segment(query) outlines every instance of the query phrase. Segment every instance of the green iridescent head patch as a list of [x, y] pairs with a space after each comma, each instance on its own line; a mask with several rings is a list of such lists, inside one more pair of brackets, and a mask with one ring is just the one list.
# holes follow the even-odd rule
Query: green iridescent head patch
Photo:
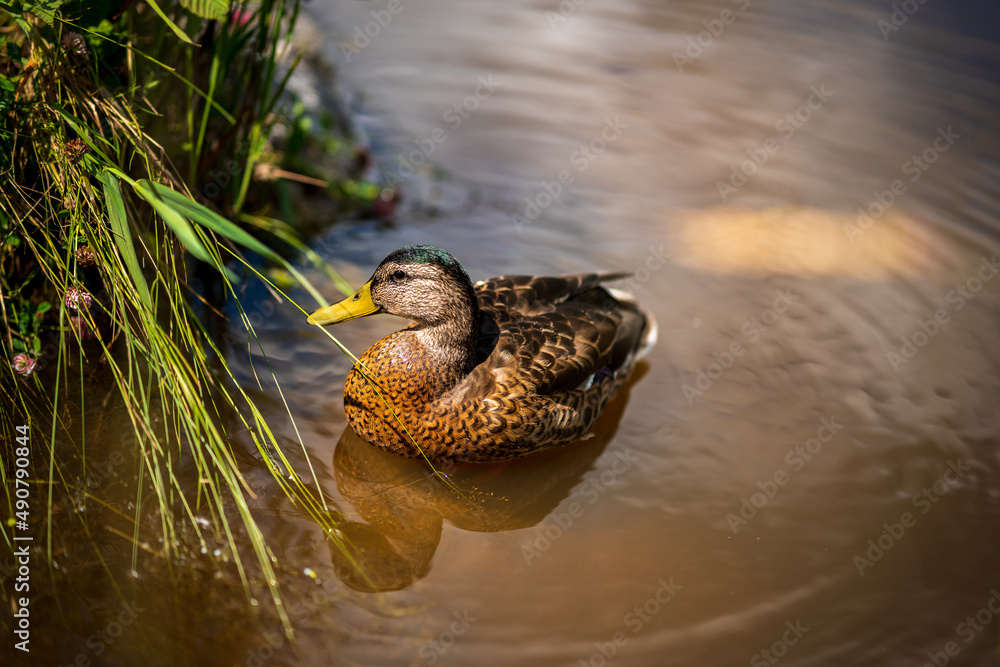
[[382, 263], [394, 262], [398, 264], [415, 264], [438, 265], [452, 271], [456, 271], [468, 279], [468, 275], [461, 263], [445, 250], [434, 246], [426, 245], [409, 245], [396, 250], [385, 259]]

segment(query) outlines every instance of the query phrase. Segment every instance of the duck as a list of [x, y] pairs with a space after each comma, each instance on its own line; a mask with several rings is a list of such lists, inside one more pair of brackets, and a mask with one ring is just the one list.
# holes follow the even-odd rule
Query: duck
[[508, 275], [472, 282], [464, 267], [451, 253], [431, 245], [409, 245], [393, 251], [376, 268], [369, 281], [343, 301], [317, 309], [308, 316], [308, 324], [326, 326], [381, 313], [407, 318], [412, 324], [377, 341], [352, 365], [344, 385], [344, 411], [349, 426], [363, 439], [387, 451], [432, 462], [478, 463], [510, 460], [577, 441], [590, 433], [600, 415], [656, 341], [656, 320], [629, 295], [604, 285], [630, 276], [626, 273], [587, 273], [553, 276]]

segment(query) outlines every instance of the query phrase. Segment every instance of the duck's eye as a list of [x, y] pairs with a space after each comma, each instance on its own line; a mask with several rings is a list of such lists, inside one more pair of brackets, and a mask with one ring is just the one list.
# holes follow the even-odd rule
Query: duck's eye
[[406, 277], [406, 273], [402, 270], [397, 269], [392, 275], [392, 279], [396, 281], [402, 280]]

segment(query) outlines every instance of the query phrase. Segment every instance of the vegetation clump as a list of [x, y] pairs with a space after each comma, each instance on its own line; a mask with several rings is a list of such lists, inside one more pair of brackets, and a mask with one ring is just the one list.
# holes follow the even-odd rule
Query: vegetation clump
[[[6, 438], [17, 426], [30, 425], [32, 502], [32, 531], [51, 568], [60, 546], [53, 524], [63, 498], [78, 512], [101, 497], [82, 481], [94, 477], [94, 438], [107, 414], [121, 415], [123, 454], [134, 458], [136, 475], [125, 481], [134, 496], [115, 531], [130, 542], [133, 565], [140, 550], [152, 550], [168, 562], [191, 545], [215, 554], [220, 535], [245, 584], [247, 579], [233, 536], [244, 531], [282, 616], [272, 556], [246, 502], [254, 493], [239, 469], [226, 428], [230, 424], [248, 432], [281, 488], [323, 525], [330, 523], [322, 497], [296, 475], [252, 399], [233, 381], [219, 337], [208, 323], [226, 298], [237, 307], [242, 338], [254, 342], [253, 324], [237, 299], [241, 282], [264, 279], [276, 300], [288, 299], [265, 275], [269, 266], [324, 302], [288, 257], [294, 251], [321, 265], [290, 225], [268, 214], [282, 208], [282, 179], [294, 179], [329, 195], [341, 208], [376, 201], [380, 189], [348, 178], [333, 183], [290, 171], [309, 126], [283, 92], [298, 61], [285, 56], [299, 9], [297, 0], [271, 0], [245, 5], [225, 0], [72, 0], [0, 0], [0, 327], [5, 363], [0, 364], [0, 430]], [[0, 450], [6, 520], [14, 514], [12, 447]], [[346, 140], [325, 142], [329, 153], [346, 167], [357, 161]], [[158, 520], [159, 535], [146, 535], [150, 503]], [[6, 521], [3, 539], [13, 552], [14, 520]], [[280, 151], [271, 138], [282, 134], [295, 140]]]

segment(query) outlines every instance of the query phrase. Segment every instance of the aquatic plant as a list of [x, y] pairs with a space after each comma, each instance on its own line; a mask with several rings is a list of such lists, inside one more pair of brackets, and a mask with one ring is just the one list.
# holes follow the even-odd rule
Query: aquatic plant
[[[234, 381], [223, 346], [206, 323], [219, 304], [207, 294], [215, 290], [235, 302], [247, 339], [256, 342], [253, 325], [239, 298], [238, 285], [245, 280], [267, 280], [257, 266], [262, 262], [282, 269], [319, 301], [324, 301], [293, 264], [270, 246], [306, 248], [285, 223], [246, 212], [257, 167], [269, 158], [269, 138], [284, 85], [298, 61], [282, 64], [282, 50], [298, 15], [298, 0], [268, 0], [252, 5], [230, 4], [229, 0], [90, 3], [55, 0], [29, 0], [0, 4], [0, 321], [6, 362], [0, 372], [0, 430], [4, 438], [30, 423], [32, 494], [46, 509], [32, 513], [33, 525], [52, 565], [54, 501], [74, 488], [73, 474], [63, 465], [70, 454], [86, 462], [86, 437], [74, 446], [70, 431], [87, 434], [87, 420], [110, 399], [93, 395], [92, 384], [99, 368], [129, 421], [137, 464], [131, 536], [133, 568], [142, 544], [162, 543], [160, 555], [169, 562], [186, 539], [205, 550], [221, 534], [249, 592], [248, 574], [235, 541], [235, 518], [248, 536], [260, 573], [290, 634], [269, 549], [247, 503], [253, 493], [235, 460], [226, 424], [246, 430], [280, 487], [334, 537], [333, 524], [321, 494], [299, 478], [251, 397]], [[7, 505], [14, 508], [12, 452], [4, 448], [0, 460]], [[150, 539], [142, 517], [149, 492], [159, 518], [160, 539]], [[197, 485], [185, 484], [177, 467], [182, 459], [197, 468]], [[2, 537], [13, 551], [13, 520]], [[267, 282], [276, 299], [288, 300], [283, 291]]]

